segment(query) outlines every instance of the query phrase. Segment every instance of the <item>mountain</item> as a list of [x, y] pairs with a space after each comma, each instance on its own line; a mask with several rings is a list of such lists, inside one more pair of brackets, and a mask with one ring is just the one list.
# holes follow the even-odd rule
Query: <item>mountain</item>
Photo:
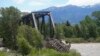
[[92, 12], [100, 10], [100, 4], [96, 4], [98, 5], [90, 6], [80, 7], [73, 5], [69, 5], [61, 7], [50, 7], [46, 9], [42, 9], [46, 11], [51, 11], [51, 13], [55, 22], [59, 23], [64, 22], [68, 20], [70, 22], [74, 24], [78, 23], [82, 20], [83, 20], [86, 15], [91, 15]]

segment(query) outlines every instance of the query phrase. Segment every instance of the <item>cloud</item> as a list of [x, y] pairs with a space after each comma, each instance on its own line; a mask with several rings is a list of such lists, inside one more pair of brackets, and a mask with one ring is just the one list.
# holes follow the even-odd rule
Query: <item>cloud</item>
[[46, 4], [44, 2], [34, 1], [30, 1], [29, 4], [31, 6], [41, 6]]
[[34, 6], [47, 6], [45, 5], [50, 6], [55, 6], [60, 7], [61, 6], [70, 5], [83, 6], [94, 5], [100, 3], [100, 0], [56, 0], [58, 1], [54, 0], [11, 0], [18, 4], [24, 4], [24, 2], [26, 2], [31, 5]]
[[14, 2], [18, 4], [20, 4], [24, 3], [25, 0], [11, 0]]
[[65, 4], [69, 5], [73, 5], [82, 6], [86, 6], [91, 5], [100, 4], [100, 0], [70, 0]]
[[21, 12], [32, 12], [30, 10], [26, 9], [22, 9]]
[[[67, 5], [71, 5], [82, 6], [80, 7], [84, 6], [88, 6], [91, 5], [91, 6], [96, 4], [100, 4], [100, 0], [13, 0], [11, 1], [15, 3], [12, 5], [16, 4], [14, 5], [18, 7], [21, 9], [24, 9], [21, 11], [29, 11], [29, 10], [33, 11], [33, 10], [36, 11], [34, 10], [39, 10], [50, 7], [54, 6], [59, 7], [66, 6]], [[28, 9], [28, 10], [27, 10], [27, 9]]]
[[30, 0], [28, 4], [31, 6], [40, 7], [46, 7], [51, 6], [56, 4], [52, 4], [53, 2], [52, 1], [54, 0]]
[[32, 6], [39, 6], [37, 7], [41, 6], [39, 7], [43, 6], [47, 7], [56, 6], [58, 7], [66, 5], [66, 4], [68, 0], [62, 0], [64, 1], [60, 0], [30, 0], [30, 3], [28, 3]]

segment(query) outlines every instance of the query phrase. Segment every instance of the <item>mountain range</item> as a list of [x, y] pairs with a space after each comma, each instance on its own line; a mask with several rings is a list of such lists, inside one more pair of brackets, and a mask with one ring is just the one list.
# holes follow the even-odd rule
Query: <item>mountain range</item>
[[98, 11], [100, 10], [100, 4], [98, 4], [91, 6], [87, 6], [81, 7], [73, 5], [69, 5], [60, 7], [50, 7], [42, 10], [49, 11], [50, 11], [52, 15], [54, 22], [59, 23], [61, 23], [67, 21], [67, 20], [73, 24], [79, 23], [80, 21], [84, 19], [86, 15], [90, 15], [93, 13], [91, 12]]

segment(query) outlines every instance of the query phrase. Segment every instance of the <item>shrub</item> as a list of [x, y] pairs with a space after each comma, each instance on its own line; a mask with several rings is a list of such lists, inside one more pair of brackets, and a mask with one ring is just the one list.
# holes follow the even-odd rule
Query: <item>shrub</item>
[[[39, 32], [35, 29], [31, 27], [26, 25], [21, 25], [23, 26], [20, 26], [18, 30], [18, 34], [23, 36], [23, 38], [24, 38], [28, 41], [30, 45], [37, 48], [41, 48], [42, 47], [43, 37], [40, 33], [41, 32]], [[19, 37], [20, 37], [20, 36], [19, 35]]]
[[27, 40], [22, 37], [18, 38], [17, 39], [18, 44], [19, 50], [18, 48], [19, 52], [23, 55], [26, 55], [30, 53], [31, 49], [31, 47], [27, 41]]
[[27, 55], [31, 50], [29, 49], [33, 48], [37, 48], [38, 49], [42, 47], [42, 43], [43, 39], [41, 34], [33, 28], [29, 26], [25, 25], [20, 25], [22, 26], [19, 26], [17, 35], [17, 39], [18, 49], [23, 55]]

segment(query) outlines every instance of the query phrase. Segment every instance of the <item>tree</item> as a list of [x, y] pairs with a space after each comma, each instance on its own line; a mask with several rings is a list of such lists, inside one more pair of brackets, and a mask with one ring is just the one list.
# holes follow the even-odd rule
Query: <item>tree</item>
[[96, 17], [96, 18], [100, 19], [100, 11], [96, 11], [92, 13], [92, 16]]
[[69, 26], [64, 26], [63, 30], [64, 32], [64, 36], [67, 37], [72, 37], [73, 35], [73, 27]]
[[96, 23], [100, 28], [100, 11], [96, 11], [92, 13], [92, 17], [93, 15], [96, 19]]
[[70, 22], [68, 21], [66, 21], [65, 25], [67, 26], [71, 26]]
[[57, 24], [56, 27], [56, 35], [57, 39], [63, 39], [64, 38], [64, 34], [63, 27], [65, 27], [61, 24]]
[[100, 11], [96, 11], [92, 13], [92, 17], [93, 15], [96, 19], [95, 20], [95, 22], [97, 26], [97, 32], [99, 37], [100, 35]]
[[89, 39], [91, 37], [95, 38], [96, 36], [97, 38], [97, 33], [95, 21], [88, 16], [87, 16], [84, 18], [86, 19], [80, 22], [82, 30], [82, 37], [86, 38], [84, 39]]
[[90, 25], [88, 28], [89, 32], [89, 37], [93, 37], [95, 39], [97, 36], [97, 32], [96, 25], [92, 25], [94, 24]]
[[2, 15], [0, 21], [0, 34], [3, 39], [4, 46], [5, 46], [11, 49], [16, 49], [16, 37], [18, 25], [18, 21], [20, 18], [20, 12], [17, 8], [10, 6], [12, 7], [2, 8], [1, 7], [0, 14]]
[[77, 37], [82, 37], [81, 27], [77, 24], [74, 26], [74, 35]]

